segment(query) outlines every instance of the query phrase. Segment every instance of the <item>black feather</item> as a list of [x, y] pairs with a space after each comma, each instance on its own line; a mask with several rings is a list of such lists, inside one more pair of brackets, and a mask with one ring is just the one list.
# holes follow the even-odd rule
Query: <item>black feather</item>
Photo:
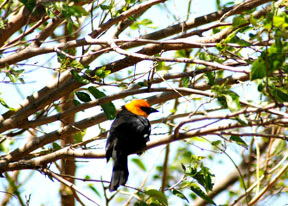
[[129, 175], [127, 161], [128, 155], [135, 153], [141, 153], [141, 150], [146, 147], [146, 142], [149, 141], [149, 137], [151, 132], [151, 126], [147, 118], [140, 116], [136, 115], [129, 111], [124, 108], [124, 109], [119, 112], [111, 127], [107, 141], [106, 148], [106, 158], [108, 162], [111, 156], [114, 162], [113, 167], [113, 171], [111, 181], [109, 188], [110, 191], [115, 191], [120, 185], [124, 185], [127, 181]]

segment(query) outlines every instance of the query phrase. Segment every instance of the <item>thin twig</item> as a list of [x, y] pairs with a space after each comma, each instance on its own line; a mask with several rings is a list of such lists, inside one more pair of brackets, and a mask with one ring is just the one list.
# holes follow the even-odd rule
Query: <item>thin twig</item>
[[90, 196], [86, 194], [88, 193], [83, 192], [75, 185], [63, 178], [57, 174], [46, 168], [43, 168], [41, 171], [50, 176], [51, 176], [61, 183], [72, 189], [76, 191], [84, 197], [93, 203], [98, 206], [100, 206], [93, 197], [88, 197]]

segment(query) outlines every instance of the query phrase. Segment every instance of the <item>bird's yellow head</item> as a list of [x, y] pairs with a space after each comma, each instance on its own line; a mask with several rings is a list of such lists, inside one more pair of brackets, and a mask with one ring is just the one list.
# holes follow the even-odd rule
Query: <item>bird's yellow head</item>
[[129, 103], [124, 106], [127, 110], [137, 115], [143, 116], [147, 118], [149, 114], [154, 112], [158, 112], [159, 111], [155, 109], [150, 107], [149, 103], [145, 100], [141, 99], [135, 99], [137, 100], [133, 100]]

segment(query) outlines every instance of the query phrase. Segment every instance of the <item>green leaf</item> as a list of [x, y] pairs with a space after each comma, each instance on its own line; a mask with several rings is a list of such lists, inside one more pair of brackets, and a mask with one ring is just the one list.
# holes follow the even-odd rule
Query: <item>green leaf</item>
[[226, 92], [228, 93], [223, 95], [225, 97], [228, 108], [232, 111], [237, 111], [239, 110], [241, 106], [240, 105], [239, 96], [235, 93], [232, 91], [228, 91], [230, 92]]
[[66, 61], [70, 59], [66, 58], [66, 56], [64, 54], [57, 52], [57, 61], [61, 64], [62, 64]]
[[211, 173], [209, 168], [204, 166], [202, 162], [200, 166], [201, 169], [199, 173], [199, 176], [201, 181], [198, 180], [198, 177], [197, 179], [198, 183], [202, 185], [207, 191], [212, 191], [214, 185], [213, 180], [213, 178], [215, 175]]
[[176, 50], [175, 53], [175, 57], [182, 57], [186, 58], [187, 56], [187, 52], [186, 54], [187, 51], [183, 49], [179, 50]]
[[252, 15], [250, 15], [250, 17], [249, 21], [254, 27], [258, 26], [257, 19]]
[[83, 63], [82, 65], [79, 61], [75, 60], [72, 60], [74, 61], [70, 62], [69, 66], [73, 67], [74, 68], [80, 69], [84, 69]]
[[229, 108], [232, 111], [236, 111], [240, 109], [241, 107], [239, 98], [238, 94], [230, 90], [224, 85], [218, 86], [220, 85], [213, 85], [211, 89], [211, 91], [212, 91], [217, 95], [217, 99], [220, 104], [225, 108]]
[[112, 8], [112, 4], [108, 5], [100, 5], [100, 8], [103, 10], [111, 10]]
[[141, 169], [144, 171], [146, 171], [146, 168], [142, 161], [138, 158], [133, 158], [132, 161], [133, 162]]
[[[214, 183], [213, 184], [212, 179], [214, 175], [210, 172], [209, 168], [205, 167], [202, 162], [199, 162], [199, 161], [195, 163], [194, 164], [193, 166], [189, 166], [186, 173], [185, 174], [190, 177], [197, 181], [198, 184], [202, 185], [205, 189], [207, 191], [212, 191]], [[199, 163], [200, 165], [200, 170], [199, 167]], [[192, 181], [191, 185], [193, 183]]]
[[239, 145], [245, 148], [246, 149], [248, 149], [248, 146], [245, 141], [240, 138], [240, 136], [232, 135], [230, 138], [230, 140], [235, 142]]
[[166, 66], [165, 63], [166, 62], [158, 62], [157, 66], [156, 67], [156, 71], [161, 71], [159, 70], [166, 71], [167, 71], [171, 69], [171, 67], [170, 66]]
[[0, 29], [4, 30], [5, 28], [5, 21], [2, 20], [4, 19], [0, 19]]
[[211, 204], [216, 205], [212, 199], [204, 192], [202, 190], [197, 184], [193, 183], [192, 182], [190, 189], [196, 194], [203, 199], [207, 201], [207, 202]]
[[287, 102], [288, 100], [288, 95], [287, 90], [283, 89], [284, 88], [269, 87], [269, 89], [272, 94], [277, 100], [277, 101], [282, 102]]
[[[103, 109], [105, 114], [106, 114], [107, 119], [112, 120], [115, 118], [116, 114], [116, 109], [113, 103], [112, 102], [108, 102], [110, 103], [101, 104], [102, 109]], [[88, 86], [88, 91], [97, 99], [101, 98], [106, 96], [105, 93], [104, 93], [100, 91], [95, 87], [94, 86], [90, 86], [89, 88]]]
[[78, 6], [72, 6], [73, 10], [73, 14], [76, 16], [81, 17], [81, 16], [85, 16], [89, 15], [89, 11], [88, 13], [82, 6], [76, 5]]
[[145, 26], [149, 28], [153, 28], [154, 29], [158, 27], [152, 24], [154, 23], [149, 19], [144, 19], [140, 21], [137, 21], [133, 22], [133, 24], [129, 27], [134, 30], [135, 30], [139, 28], [141, 26], [139, 25]]
[[148, 204], [145, 202], [141, 200], [137, 200], [139, 201], [135, 202], [133, 206], [157, 206], [157, 203], [156, 205], [152, 204]]
[[163, 205], [166, 205], [164, 206], [168, 205], [168, 201], [165, 195], [163, 195], [165, 194], [155, 189], [151, 189], [147, 191], [145, 191], [145, 194], [151, 197], [152, 199], [157, 200]]
[[200, 60], [210, 61], [211, 59], [211, 57], [209, 56], [210, 55], [205, 52], [200, 52], [199, 57]]
[[55, 142], [53, 142], [52, 145], [53, 149], [56, 150], [60, 150], [61, 148], [61, 146]]
[[61, 2], [57, 4], [56, 5], [57, 10], [61, 12], [62, 15], [67, 18], [71, 18], [72, 16], [79, 17], [86, 16], [90, 14], [83, 8], [84, 7], [74, 5], [73, 7], [73, 5], [69, 5], [69, 6], [64, 4]]
[[79, 75], [79, 73], [74, 70], [72, 70], [71, 73], [74, 79], [79, 82], [83, 84], [89, 84], [90, 82], [90, 81], [86, 79]]
[[184, 77], [181, 79], [183, 86], [184, 87], [188, 87], [190, 84], [190, 78], [188, 77]]
[[0, 98], [0, 104], [7, 108], [11, 111], [17, 111], [15, 108], [9, 107], [7, 103], [5, 102], [3, 98]]
[[273, 16], [273, 22], [274, 26], [278, 27], [279, 29], [284, 23], [285, 25], [285, 17], [277, 16]]
[[102, 196], [98, 191], [93, 185], [92, 183], [89, 183], [88, 186], [97, 196], [102, 197]]
[[77, 143], [82, 142], [83, 138], [84, 137], [86, 133], [86, 129], [83, 130], [74, 134], [74, 144]]
[[242, 16], [236, 16], [238, 17], [234, 17], [233, 20], [232, 24], [234, 28], [237, 27], [238, 27], [244, 24], [248, 23], [248, 21]]
[[80, 101], [74, 99], [73, 101], [72, 99], [72, 102], [74, 105], [75, 106], [81, 105]]
[[77, 92], [75, 93], [78, 99], [83, 102], [87, 102], [91, 101], [91, 99], [89, 95], [90, 94], [88, 94], [84, 92]]
[[32, 12], [32, 11], [35, 12], [34, 9], [36, 6], [36, 0], [20, 0], [20, 2], [22, 2], [29, 11]]
[[226, 7], [234, 6], [235, 2], [234, 1], [230, 1], [226, 3], [222, 6], [225, 8]]
[[[278, 35], [276, 35], [275, 38], [275, 43], [270, 46], [267, 51], [266, 49], [261, 52], [261, 56], [259, 56], [257, 60], [253, 62], [251, 69], [250, 79], [252, 80], [259, 79], [266, 77], [267, 75], [273, 75], [274, 70], [278, 70], [284, 65], [285, 65], [286, 60], [285, 49], [286, 47], [284, 43]], [[267, 73], [268, 70], [268, 74]]]
[[90, 86], [89, 88], [88, 86], [88, 91], [97, 99], [101, 98], [106, 96], [105, 93], [102, 92], [95, 87], [94, 86]]
[[246, 126], [247, 126], [249, 122], [248, 121], [246, 117], [244, 117], [246, 116], [242, 114], [237, 117], [233, 118], [234, 119], [240, 123], [241, 125]]
[[184, 164], [182, 163], [181, 162], [181, 166], [185, 173], [186, 169], [186, 168]]
[[246, 46], [247, 47], [251, 46], [251, 44], [243, 39], [242, 39], [235, 35], [233, 38], [231, 38], [229, 42], [232, 43], [238, 44], [238, 45], [242, 46]]
[[211, 143], [213, 146], [217, 146], [221, 144], [223, 142], [221, 140], [218, 140], [214, 141]]
[[145, 26], [152, 24], [152, 21], [149, 19], [143, 19], [141, 22], [142, 25], [147, 25]]
[[67, 19], [67, 30], [70, 35], [73, 33], [74, 29], [73, 21], [71, 19]]
[[265, 60], [261, 57], [260, 57], [255, 61], [253, 63], [251, 69], [250, 78], [251, 80], [260, 79], [264, 78], [266, 75], [266, 69]]
[[100, 68], [95, 71], [95, 76], [99, 77], [100, 78], [104, 78], [110, 74], [111, 72], [111, 70], [106, 70], [106, 67], [104, 66]]
[[178, 197], [185, 200], [189, 203], [189, 201], [185, 195], [179, 191], [174, 189], [172, 190], [172, 194], [173, 194]]
[[113, 103], [111, 102], [103, 104], [101, 106], [104, 111], [104, 112], [106, 115], [107, 119], [112, 120], [115, 118], [116, 114], [116, 109]]
[[148, 85], [147, 81], [143, 81], [145, 82], [138, 82], [137, 84], [139, 88], [143, 87], [147, 87]]
[[258, 83], [257, 89], [259, 92], [263, 92], [264, 88], [265, 90], [265, 85], [264, 81], [262, 81]]
[[206, 72], [205, 75], [206, 76], [208, 80], [208, 84], [210, 85], [214, 85], [215, 81], [215, 73], [213, 72]]
[[6, 66], [6, 76], [8, 76], [11, 82], [16, 83], [18, 81], [23, 82], [25, 83], [22, 77], [20, 76], [23, 76], [24, 70], [25, 69], [21, 69], [17, 70], [13, 68], [11, 68], [8, 66]]

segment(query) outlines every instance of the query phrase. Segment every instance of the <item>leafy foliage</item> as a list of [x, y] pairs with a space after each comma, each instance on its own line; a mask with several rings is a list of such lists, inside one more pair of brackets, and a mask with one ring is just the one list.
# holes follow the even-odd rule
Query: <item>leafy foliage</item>
[[[107, 118], [111, 120], [115, 118], [116, 113], [116, 109], [113, 103], [112, 102], [108, 102], [110, 103], [101, 104], [101, 106], [105, 113], [107, 117]], [[96, 88], [92, 86], [91, 85], [88, 89], [91, 94], [97, 99], [101, 98], [106, 96], [105, 93], [104, 93], [100, 91]]]
[[[46, 202], [35, 197], [39, 191], [33, 191], [30, 199], [25, 192], [35, 179], [21, 170], [40, 171], [41, 182], [49, 181], [49, 191], [59, 191], [57, 180], [61, 183], [60, 197], [71, 205], [78, 201], [82, 205], [98, 204], [103, 205], [127, 204], [156, 206], [177, 205], [221, 205], [225, 204], [266, 205], [281, 204], [281, 198], [287, 200], [287, 194], [282, 192], [287, 182], [288, 174], [278, 172], [287, 166], [287, 137], [288, 67], [287, 63], [288, 45], [288, 26], [287, 1], [226, 1], [222, 0], [208, 1], [148, 1], [133, 0], [87, 1], [73, 0], [65, 1], [8, 0], [0, 3], [0, 112], [0, 173], [4, 176], [0, 190], [4, 192], [0, 205], [34, 205], [55, 204], [56, 197]], [[146, 152], [140, 157], [129, 158], [129, 181], [115, 193], [108, 192], [107, 186], [110, 176], [105, 161], [90, 160], [86, 158], [104, 158], [105, 138], [112, 122], [118, 109], [129, 100], [138, 98], [146, 99], [161, 112], [149, 115], [152, 127], [151, 136]], [[222, 190], [215, 190], [217, 183], [228, 182]], [[222, 198], [213, 198], [222, 192]], [[207, 14], [208, 9], [214, 12]]]

